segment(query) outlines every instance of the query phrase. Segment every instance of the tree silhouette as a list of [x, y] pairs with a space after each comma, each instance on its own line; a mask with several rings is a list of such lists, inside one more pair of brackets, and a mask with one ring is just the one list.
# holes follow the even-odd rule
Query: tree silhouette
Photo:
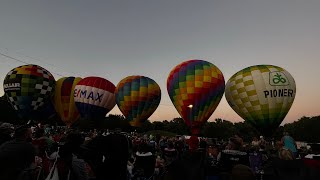
[[[108, 116], [100, 119], [90, 120], [80, 119], [78, 122], [74, 123], [72, 127], [87, 130], [96, 128], [97, 129], [114, 129], [119, 128], [125, 131], [137, 131], [142, 133], [150, 131], [157, 131], [170, 132], [177, 135], [191, 135], [190, 128], [187, 126], [182, 118], [175, 118], [171, 120], [157, 121], [152, 122], [147, 120], [143, 123], [141, 127], [131, 127], [128, 120], [123, 115], [113, 114], [109, 114]], [[249, 124], [245, 122], [241, 122], [233, 123], [229, 120], [217, 119], [213, 122], [205, 122], [202, 128], [201, 136], [222, 139], [226, 139], [236, 134], [240, 134], [245, 141], [250, 142], [253, 136], [260, 136], [259, 132]], [[299, 141], [316, 142], [320, 142], [320, 116], [315, 116], [313, 117], [303, 117], [294, 122], [286, 124], [283, 126], [278, 127], [273, 135], [274, 139], [279, 140], [282, 136], [284, 131], [289, 132], [293, 138]], [[1, 96], [0, 99], [0, 122], [8, 122], [14, 124], [25, 124], [27, 120], [20, 119], [15, 111], [8, 102], [5, 96]], [[65, 125], [58, 116], [56, 115], [49, 118], [47, 117], [43, 117], [34, 120], [43, 124], [58, 125]]]

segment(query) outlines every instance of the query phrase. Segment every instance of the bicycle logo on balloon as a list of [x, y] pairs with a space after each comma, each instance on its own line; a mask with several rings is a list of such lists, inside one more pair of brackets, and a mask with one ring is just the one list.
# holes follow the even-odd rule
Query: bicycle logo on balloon
[[275, 86], [285, 86], [289, 85], [289, 82], [287, 78], [283, 72], [270, 72], [270, 85]]

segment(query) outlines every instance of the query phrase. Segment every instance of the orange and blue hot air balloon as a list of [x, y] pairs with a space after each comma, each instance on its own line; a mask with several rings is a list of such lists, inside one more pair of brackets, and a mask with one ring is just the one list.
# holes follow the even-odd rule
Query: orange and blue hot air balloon
[[174, 68], [170, 73], [167, 79], [167, 90], [171, 100], [178, 112], [184, 120], [186, 124], [190, 127], [193, 134], [199, 134], [202, 124], [206, 122], [215, 110], [219, 103], [223, 95], [225, 88], [225, 82], [224, 77], [221, 71], [214, 65], [206, 61], [200, 60], [190, 60], [181, 63]]
[[114, 97], [115, 86], [112, 82], [100, 77], [86, 77], [78, 82], [74, 89], [74, 100], [77, 108], [80, 114], [83, 119], [101, 119], [105, 117], [108, 112], [112, 110], [115, 105], [115, 95]]
[[159, 85], [153, 80], [147, 77], [143, 76], [128, 76], [120, 81], [117, 86], [115, 91], [116, 101], [119, 108], [123, 114], [127, 119], [132, 126], [138, 127], [146, 120], [152, 115], [157, 108], [160, 102], [161, 98], [161, 91]]
[[59, 79], [56, 83], [56, 87], [54, 99], [54, 104], [56, 111], [59, 115], [62, 121], [69, 127], [76, 121], [79, 119], [80, 115], [76, 107], [74, 100], [74, 89], [77, 84], [81, 79], [82, 78], [76, 77], [64, 77]]

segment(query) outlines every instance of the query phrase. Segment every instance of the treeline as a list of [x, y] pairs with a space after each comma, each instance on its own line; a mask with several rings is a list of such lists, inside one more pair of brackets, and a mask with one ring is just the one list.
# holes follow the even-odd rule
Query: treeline
[[316, 116], [312, 117], [303, 117], [296, 121], [292, 123], [286, 124], [284, 126], [284, 130], [290, 133], [296, 140], [301, 141], [312, 142], [316, 143], [320, 143], [320, 116]]
[[[131, 127], [129, 123], [124, 116], [111, 114], [103, 119], [90, 121], [81, 119], [73, 125], [74, 128], [87, 129], [97, 128], [98, 129], [112, 129], [119, 128], [125, 131], [136, 131], [140, 132], [159, 131], [165, 131], [177, 134], [178, 135], [190, 135], [191, 133], [189, 127], [187, 127], [182, 118], [175, 118], [172, 120], [156, 121], [152, 122], [148, 121], [144, 122], [140, 128]], [[249, 124], [245, 122], [241, 122], [233, 123], [227, 120], [217, 119], [212, 122], [206, 122], [202, 127], [200, 136], [209, 137], [227, 140], [230, 137], [236, 134], [241, 135], [246, 142], [251, 141], [253, 136], [259, 137], [261, 134]], [[320, 116], [315, 116], [313, 117], [304, 117], [292, 123], [289, 123], [279, 127], [276, 131], [273, 136], [275, 140], [280, 140], [284, 131], [289, 132], [297, 141], [316, 142], [320, 142]], [[6, 101], [4, 97], [0, 97], [0, 122], [8, 122], [14, 124], [23, 124], [27, 120], [18, 118], [8, 102]], [[43, 124], [58, 125], [64, 125], [57, 115], [46, 118], [41, 117], [35, 121]]]
[[[241, 122], [233, 123], [231, 121], [219, 119], [217, 119], [213, 122], [206, 122], [203, 127], [200, 135], [205, 137], [209, 137], [221, 139], [225, 140], [233, 135], [238, 134], [247, 142], [251, 142], [253, 137], [255, 136], [259, 138], [261, 134], [254, 128], [249, 124], [245, 122]], [[280, 140], [283, 135], [283, 131], [287, 131], [295, 140], [300, 141], [319, 143], [320, 141], [320, 116], [316, 116], [312, 117], [303, 117], [295, 122], [286, 124], [278, 128], [273, 135], [274, 140]], [[172, 132], [178, 134], [191, 134], [189, 129], [181, 118], [176, 118], [171, 121], [167, 121], [159, 122], [157, 121], [152, 123], [148, 121], [141, 127], [144, 132], [154, 130], [159, 130]]]

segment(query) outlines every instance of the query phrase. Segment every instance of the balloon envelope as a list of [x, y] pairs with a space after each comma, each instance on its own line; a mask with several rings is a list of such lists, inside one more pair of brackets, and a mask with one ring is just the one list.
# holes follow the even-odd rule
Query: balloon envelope
[[170, 73], [167, 80], [167, 90], [171, 100], [178, 112], [184, 120], [187, 125], [190, 126], [193, 134], [198, 134], [200, 130], [201, 125], [205, 123], [212, 114], [218, 105], [222, 97], [224, 92], [225, 84], [224, 78], [222, 72], [214, 65], [206, 61], [200, 60], [190, 60], [182, 63], [176, 66]]
[[115, 91], [116, 101], [119, 108], [123, 114], [125, 116], [132, 126], [140, 126], [142, 122], [143, 122], [149, 118], [157, 108], [160, 102], [161, 98], [161, 91], [159, 85], [153, 80], [147, 77], [141, 76], [130, 76], [121, 80], [118, 84]]
[[50, 99], [48, 102], [41, 107], [37, 113], [36, 119], [37, 117], [40, 120], [45, 120], [50, 119], [56, 116], [57, 114], [57, 113], [54, 106], [52, 101]]
[[45, 69], [40, 66], [31, 64], [29, 65], [25, 65], [15, 68], [8, 73], [5, 78], [3, 88], [4, 86], [4, 92], [13, 108], [14, 108], [20, 117], [25, 118], [32, 118], [37, 116], [37, 111], [45, 104], [49, 101], [53, 93], [55, 84], [55, 80], [51, 73]]
[[54, 106], [62, 121], [69, 127], [80, 117], [80, 115], [76, 107], [74, 99], [74, 90], [77, 83], [82, 79], [78, 77], [62, 77], [64, 78], [60, 78], [56, 83], [56, 86], [54, 100]]
[[74, 99], [77, 108], [80, 113], [81, 117], [85, 119], [99, 119], [104, 117], [115, 105], [115, 98], [114, 94], [115, 88], [114, 84], [107, 80], [103, 78], [99, 77], [86, 77], [78, 82], [74, 90]]
[[235, 112], [247, 122], [254, 126], [261, 133], [269, 137], [273, 132], [281, 123], [290, 109], [295, 97], [296, 91], [296, 86], [293, 77], [284, 69], [280, 67], [271, 65], [256, 65], [243, 69], [232, 76], [226, 84], [226, 91], [225, 93], [226, 99]]

